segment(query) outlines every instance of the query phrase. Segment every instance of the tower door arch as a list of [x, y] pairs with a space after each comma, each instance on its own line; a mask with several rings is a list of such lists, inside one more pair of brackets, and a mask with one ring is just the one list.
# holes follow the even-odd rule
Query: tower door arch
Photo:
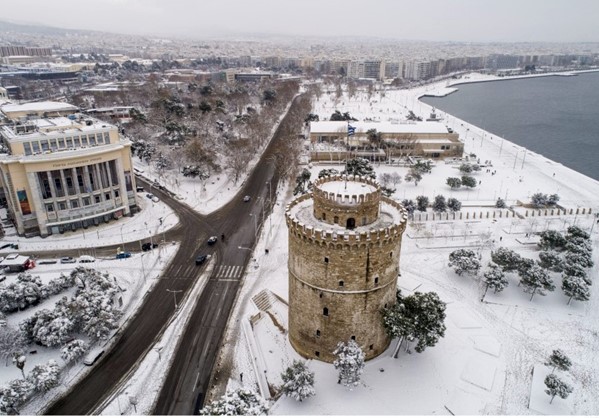
[[349, 229], [354, 229], [355, 227], [355, 218], [348, 218], [346, 222], [346, 228]]

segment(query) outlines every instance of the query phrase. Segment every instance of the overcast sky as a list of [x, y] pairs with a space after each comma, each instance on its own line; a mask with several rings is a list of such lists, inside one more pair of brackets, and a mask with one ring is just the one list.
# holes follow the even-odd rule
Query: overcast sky
[[119, 33], [173, 35], [193, 37], [218, 36], [223, 34], [256, 33], [299, 35], [345, 36], [349, 35], [439, 41], [470, 41], [474, 42], [513, 41], [551, 41], [562, 42], [599, 41], [599, 0], [326, 0], [17, 0], [4, 2], [0, 7], [0, 18], [19, 23], [44, 23], [51, 26], [108, 31]]

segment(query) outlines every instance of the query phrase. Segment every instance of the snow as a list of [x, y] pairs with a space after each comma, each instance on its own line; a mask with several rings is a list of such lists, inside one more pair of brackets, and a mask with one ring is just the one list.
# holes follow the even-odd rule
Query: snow
[[354, 181], [331, 181], [323, 183], [319, 186], [319, 189], [325, 192], [330, 193], [340, 194], [346, 196], [365, 194], [372, 193], [376, 191], [375, 187], [371, 185]]
[[[557, 395], [550, 405], [551, 396], [545, 393], [546, 386], [544, 382], [545, 377], [552, 372], [552, 368], [539, 364], [534, 366], [532, 382], [530, 390], [530, 403], [529, 408], [533, 411], [543, 415], [560, 415], [564, 416], [573, 414], [572, 407], [572, 402], [574, 393], [569, 395], [566, 399], [562, 399]], [[554, 372], [560, 379], [570, 383], [568, 379], [563, 377], [563, 373]]]
[[[356, 129], [357, 133], [361, 132], [365, 133], [371, 129], [375, 129], [379, 132], [387, 134], [400, 133], [416, 133], [445, 134], [449, 131], [443, 123], [431, 121], [411, 121], [403, 120], [396, 123], [388, 122], [360, 122], [350, 121], [349, 124]], [[344, 121], [325, 121], [321, 122], [310, 122], [310, 134], [329, 133], [339, 133], [345, 136], [347, 132], [347, 128], [348, 122]], [[350, 116], [355, 116], [352, 112]]]
[[2, 106], [0, 110], [4, 112], [40, 112], [61, 111], [70, 110], [74, 112], [78, 110], [76, 106], [61, 102], [43, 101], [38, 102], [34, 102], [21, 104], [9, 104]]

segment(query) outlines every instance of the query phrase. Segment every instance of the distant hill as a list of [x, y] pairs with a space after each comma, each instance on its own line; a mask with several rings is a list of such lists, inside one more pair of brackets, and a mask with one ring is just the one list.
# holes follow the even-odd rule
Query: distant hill
[[97, 31], [82, 30], [74, 29], [69, 29], [33, 24], [19, 24], [0, 20], [0, 32], [12, 32], [28, 34], [53, 35], [56, 36], [64, 36], [68, 34], [76, 34], [80, 35], [98, 33]]

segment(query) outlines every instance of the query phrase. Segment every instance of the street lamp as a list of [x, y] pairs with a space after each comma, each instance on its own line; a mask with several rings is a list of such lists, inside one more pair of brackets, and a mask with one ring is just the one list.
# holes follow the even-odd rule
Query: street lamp
[[176, 294], [182, 292], [182, 290], [174, 290], [166, 289], [167, 292], [169, 292], [173, 293], [174, 299], [175, 310], [179, 309], [178, 308], [176, 297]]
[[126, 225], [122, 224], [120, 228], [121, 242], [123, 249], [123, 251], [126, 251], [124, 244], [123, 231], [123, 227]]

